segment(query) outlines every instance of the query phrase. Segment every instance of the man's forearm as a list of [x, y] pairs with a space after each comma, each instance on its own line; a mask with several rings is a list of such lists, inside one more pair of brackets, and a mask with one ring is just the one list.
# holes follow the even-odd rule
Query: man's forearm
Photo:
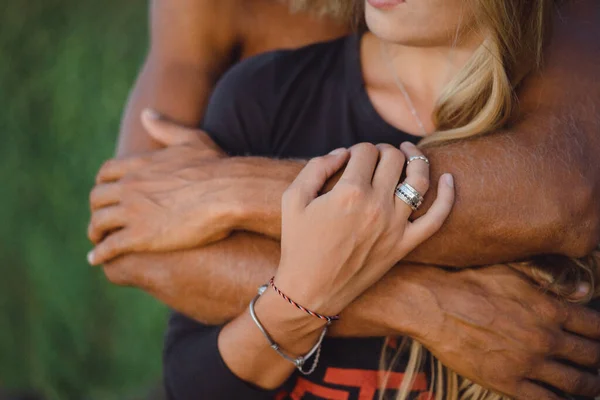
[[[107, 276], [113, 283], [124, 285], [134, 285], [144, 290], [171, 307], [201, 322], [213, 325], [223, 324], [241, 314], [255, 295], [258, 288], [274, 275], [279, 262], [279, 243], [263, 237], [246, 233], [238, 233], [223, 241], [201, 249], [167, 253], [148, 253], [127, 255], [103, 267]], [[335, 325], [334, 334], [344, 336], [383, 336], [409, 332], [398, 332], [402, 323], [411, 326], [408, 312], [415, 307], [402, 303], [416, 300], [410, 297], [399, 297], [397, 293], [406, 292], [409, 285], [415, 285], [416, 279], [404, 279], [403, 268], [398, 268], [391, 272], [353, 304], [343, 312], [344, 321]], [[395, 308], [394, 327], [389, 326], [385, 316], [391, 306]]]

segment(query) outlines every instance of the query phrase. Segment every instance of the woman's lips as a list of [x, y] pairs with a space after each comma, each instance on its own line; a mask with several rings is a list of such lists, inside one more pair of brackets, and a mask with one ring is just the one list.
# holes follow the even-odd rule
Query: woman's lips
[[367, 0], [370, 5], [375, 8], [382, 9], [390, 9], [396, 6], [405, 2], [405, 0]]

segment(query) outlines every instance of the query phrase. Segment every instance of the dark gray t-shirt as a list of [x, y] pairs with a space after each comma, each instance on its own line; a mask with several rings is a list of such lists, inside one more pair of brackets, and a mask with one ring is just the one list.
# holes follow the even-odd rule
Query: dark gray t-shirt
[[[359, 54], [359, 35], [353, 35], [341, 39], [309, 46], [298, 50], [267, 53], [244, 61], [229, 70], [220, 81], [211, 97], [202, 126], [223, 149], [232, 155], [251, 155], [284, 158], [309, 158], [325, 154], [336, 148], [347, 147], [363, 142], [399, 144], [404, 141], [418, 139], [399, 130], [385, 122], [375, 110], [364, 87]], [[268, 392], [254, 388], [232, 374], [222, 360], [217, 348], [217, 339], [220, 327], [203, 325], [175, 312], [170, 319], [165, 348], [165, 378], [168, 391], [172, 400], [203, 399], [280, 399], [291, 398], [314, 399], [334, 398], [355, 399], [376, 399], [379, 393], [377, 374], [384, 338], [358, 339], [325, 338], [318, 370], [309, 376], [294, 374], [280, 390]], [[398, 388], [405, 363], [402, 359], [390, 380], [390, 388]], [[415, 399], [429, 387], [425, 374], [420, 374], [415, 387]], [[395, 391], [391, 389], [386, 393], [392, 395]]]

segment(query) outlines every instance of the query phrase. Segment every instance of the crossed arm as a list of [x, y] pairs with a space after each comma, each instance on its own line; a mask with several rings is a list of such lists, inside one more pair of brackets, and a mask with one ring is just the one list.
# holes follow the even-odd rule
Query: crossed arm
[[[544, 77], [532, 77], [521, 93], [522, 109], [526, 117], [508, 131], [471, 141], [428, 150], [427, 154], [433, 164], [432, 180], [443, 171], [453, 172], [458, 184], [458, 197], [453, 216], [442, 231], [410, 256], [413, 261], [460, 266], [491, 263], [551, 252], [577, 256], [586, 254], [598, 242], [599, 188], [600, 167], [596, 161], [600, 143], [596, 105], [600, 103], [600, 85], [592, 81], [600, 53], [599, 24], [581, 24], [586, 17], [577, 14], [593, 15], [600, 8], [594, 1], [581, 1], [564, 12], [576, 21], [561, 21], [551, 49]], [[141, 287], [179, 311], [206, 323], [220, 324], [240, 314], [259, 285], [272, 275], [278, 265], [279, 247], [277, 242], [262, 235], [246, 232], [237, 232], [225, 239], [204, 247], [173, 252], [143, 252], [149, 248], [131, 248], [134, 252], [105, 265], [106, 275], [115, 283]], [[112, 162], [113, 178], [126, 177], [121, 196], [121, 203], [135, 208], [134, 196], [129, 197], [128, 189], [136, 191], [148, 176], [137, 173], [150, 163], [164, 174], [185, 168], [197, 188], [191, 197], [214, 192], [220, 178], [226, 177], [236, 190], [218, 192], [217, 203], [225, 204], [231, 228], [265, 233], [276, 239], [278, 235], [280, 195], [302, 167], [301, 162], [221, 157], [205, 146], [196, 144], [194, 150], [207, 153], [207, 157], [183, 158], [187, 146], [176, 146], [142, 157], [136, 162]], [[347, 309], [333, 334], [358, 336], [404, 334], [417, 338], [434, 349], [441, 336], [447, 341], [455, 335], [438, 335], [433, 339], [423, 332], [439, 332], [442, 326], [434, 325], [444, 313], [460, 310], [467, 303], [457, 304], [455, 309], [440, 310], [439, 304], [450, 299], [463, 298], [468, 292], [480, 292], [487, 303], [495, 298], [484, 278], [490, 276], [477, 271], [453, 274], [427, 267], [409, 266], [392, 271]], [[148, 95], [136, 100], [128, 120], [137, 120], [137, 110], [150, 106], [189, 123], [200, 117], [179, 112], [176, 101], [166, 108], [162, 102]], [[513, 296], [530, 296], [531, 304], [539, 304], [552, 315], [563, 315], [564, 308], [546, 298], [534, 298], [532, 288], [514, 276], [521, 284]], [[596, 361], [582, 359], [596, 354], [588, 345], [575, 348], [562, 342], [557, 348], [571, 360], [587, 365], [595, 365]], [[596, 317], [569, 308], [569, 318], [580, 317], [574, 331], [582, 331], [581, 320], [596, 323]], [[552, 343], [558, 336], [547, 336], [548, 328], [540, 327], [533, 343]], [[146, 135], [136, 123], [125, 125], [124, 135]], [[598, 330], [588, 325], [581, 334], [598, 338]], [[497, 377], [478, 376], [480, 382], [489, 383]], [[450, 365], [466, 376], [474, 375], [456, 365]], [[564, 325], [560, 317], [547, 319], [553, 324]], [[246, 201], [244, 211], [239, 208], [240, 193]], [[524, 330], [531, 331], [531, 321], [523, 321]], [[470, 360], [482, 355], [473, 348]], [[539, 352], [544, 358], [550, 353], [543, 348]], [[143, 151], [147, 148], [140, 146], [129, 150]], [[152, 82], [150, 73], [142, 84]], [[506, 288], [516, 283], [507, 281]], [[486, 351], [484, 342], [479, 350]]]
[[[600, 150], [599, 120], [600, 84], [594, 80], [600, 54], [600, 24], [594, 22], [600, 7], [595, 1], [582, 1], [565, 7], [548, 54], [547, 66], [543, 76], [531, 77], [521, 92], [521, 107], [525, 118], [509, 130], [478, 139], [426, 150], [432, 164], [432, 180], [436, 180], [443, 170], [453, 173], [457, 182], [457, 200], [452, 215], [440, 232], [409, 256], [410, 261], [442, 265], [466, 266], [498, 263], [543, 253], [557, 253], [572, 256], [584, 256], [599, 242], [600, 188], [600, 164], [596, 161]], [[171, 305], [204, 321], [221, 322], [235, 315], [253, 294], [256, 286], [272, 273], [278, 262], [278, 247], [275, 242], [258, 235], [241, 232], [206, 247], [171, 253], [130, 254], [106, 266], [105, 272], [114, 282], [144, 287]], [[219, 203], [230, 206], [228, 216], [231, 228], [240, 228], [277, 237], [280, 220], [280, 196], [301, 168], [303, 163], [275, 160], [213, 157], [210, 161], [191, 159], [187, 166], [176, 152], [182, 149], [170, 148], [177, 163], [162, 160], [163, 172], [183, 168], [199, 170], [196, 180], [198, 191], [190, 193], [194, 198], [212, 190], [210, 184], [226, 176], [234, 189], [219, 192]], [[116, 162], [110, 165], [111, 175], [126, 176], [132, 164]], [[146, 135], [141, 126], [130, 123], [124, 125], [124, 137]], [[134, 103], [155, 106], [158, 99], [148, 94], [134, 98]], [[177, 114], [184, 120], [193, 120], [199, 116]], [[126, 188], [121, 193], [122, 203], [126, 205], [127, 193]], [[131, 178], [128, 187], [135, 188], [135, 178]], [[138, 86], [149, 85], [151, 80], [145, 79]], [[133, 113], [144, 106], [133, 105]], [[142, 253], [143, 247], [128, 249]], [[147, 155], [145, 161], [157, 161]], [[245, 206], [240, 212], [240, 200]], [[201, 84], [197, 91], [206, 90]], [[161, 70], [154, 65], [150, 70]]]

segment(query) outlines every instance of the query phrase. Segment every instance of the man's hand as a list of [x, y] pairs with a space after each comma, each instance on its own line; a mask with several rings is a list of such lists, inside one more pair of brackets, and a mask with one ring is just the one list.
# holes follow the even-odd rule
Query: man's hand
[[[175, 125], [149, 112], [145, 112], [142, 117], [144, 125], [154, 140], [169, 147], [164, 149], [138, 156], [107, 161], [98, 173], [96, 185], [90, 195], [92, 215], [88, 231], [89, 239], [98, 246], [89, 254], [90, 262], [95, 265], [104, 263], [122, 254], [131, 252], [179, 250], [203, 245], [223, 239], [236, 229], [251, 229], [256, 219], [251, 210], [265, 216], [264, 198], [272, 193], [279, 204], [281, 194], [302, 167], [301, 163], [280, 161], [267, 178], [262, 172], [265, 168], [264, 159], [258, 164], [255, 158], [228, 158], [204, 132]], [[279, 232], [279, 214], [271, 230]], [[280, 213], [278, 205], [273, 213]]]
[[[423, 344], [443, 363], [459, 374], [485, 387], [517, 399], [560, 399], [538, 383], [544, 383], [573, 395], [596, 396], [600, 393], [600, 376], [566, 365], [563, 360], [582, 367], [598, 368], [600, 364], [600, 314], [583, 306], [566, 303], [532, 285], [529, 279], [507, 266], [494, 266], [479, 269], [450, 272], [429, 268], [417, 267], [405, 280], [418, 283], [417, 289], [405, 294], [417, 311], [409, 320], [411, 337]], [[395, 301], [386, 302], [385, 311], [394, 315]], [[393, 290], [392, 282], [387, 282], [387, 290]]]

